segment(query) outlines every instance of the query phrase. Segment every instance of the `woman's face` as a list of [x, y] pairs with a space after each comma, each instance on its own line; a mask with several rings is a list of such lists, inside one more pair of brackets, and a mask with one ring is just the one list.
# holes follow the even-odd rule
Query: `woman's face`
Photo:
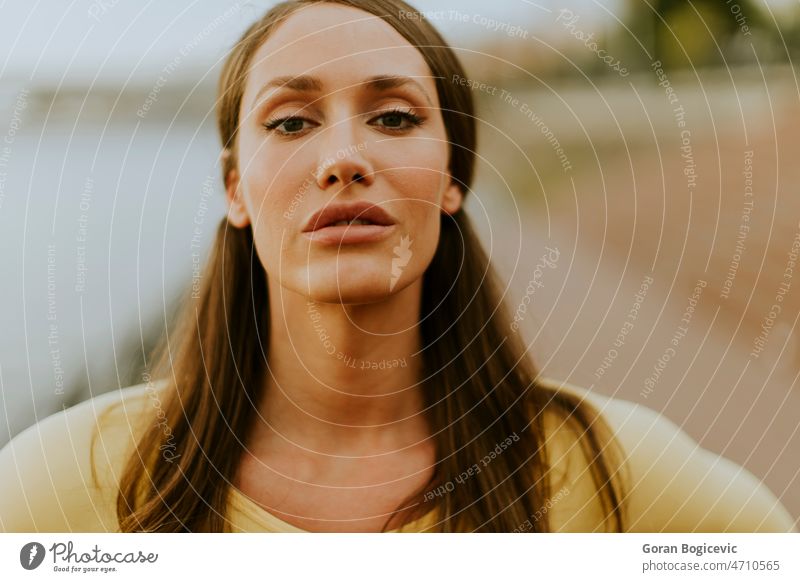
[[[463, 196], [448, 174], [449, 148], [434, 79], [421, 54], [387, 23], [368, 13], [342, 5], [324, 4], [297, 11], [283, 22], [255, 53], [248, 75], [240, 111], [237, 169], [226, 178], [230, 223], [238, 228], [252, 224], [257, 253], [271, 281], [320, 302], [362, 303], [376, 301], [420, 281], [435, 252], [439, 237], [441, 212], [452, 213], [459, 209]], [[354, 219], [365, 222], [344, 225]]]

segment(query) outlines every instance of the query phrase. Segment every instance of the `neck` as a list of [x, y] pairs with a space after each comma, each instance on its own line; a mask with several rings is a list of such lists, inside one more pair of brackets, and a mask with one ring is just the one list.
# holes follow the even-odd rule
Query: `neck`
[[271, 316], [266, 391], [259, 410], [265, 426], [293, 445], [335, 455], [379, 453], [409, 447], [430, 435], [424, 418], [421, 379], [421, 337], [419, 327], [422, 280], [420, 280], [382, 302], [370, 304], [352, 305], [314, 303], [304, 296], [276, 286], [270, 286], [270, 304]]

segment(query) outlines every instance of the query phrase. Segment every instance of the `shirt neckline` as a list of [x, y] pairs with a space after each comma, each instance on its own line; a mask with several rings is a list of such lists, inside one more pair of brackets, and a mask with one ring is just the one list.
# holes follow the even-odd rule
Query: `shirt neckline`
[[[233, 509], [237, 513], [236, 518], [231, 519], [231, 525], [237, 529], [248, 524], [240, 522], [249, 522], [266, 531], [301, 533], [318, 533], [303, 529], [287, 522], [272, 513], [234, 486], [229, 486], [230, 499], [233, 504]], [[388, 531], [385, 533], [396, 533], [414, 531], [419, 531], [435, 522], [436, 508], [422, 516], [397, 528]]]

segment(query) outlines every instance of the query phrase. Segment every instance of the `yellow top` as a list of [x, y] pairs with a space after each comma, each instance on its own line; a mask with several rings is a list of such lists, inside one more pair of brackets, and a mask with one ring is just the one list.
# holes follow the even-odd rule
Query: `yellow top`
[[[19, 434], [0, 451], [0, 532], [118, 532], [115, 509], [117, 484], [123, 467], [145, 423], [157, 421], [161, 401], [155, 388], [143, 384], [103, 394], [47, 418]], [[777, 499], [755, 476], [733, 462], [699, 447], [686, 433], [669, 420], [647, 407], [623, 400], [605, 397], [570, 384], [543, 379], [543, 383], [580, 395], [600, 410], [625, 452], [631, 478], [628, 502], [629, 531], [669, 532], [793, 532], [794, 520]], [[546, 508], [553, 531], [572, 532], [601, 531], [602, 510], [596, 501], [596, 490], [583, 454], [573, 445], [577, 435], [570, 429], [549, 420], [546, 424], [554, 475], [565, 475], [567, 484]], [[231, 532], [300, 532], [305, 531], [278, 518], [234, 487], [230, 487], [228, 522]], [[101, 431], [93, 449], [98, 481], [96, 486], [92, 476], [91, 441], [101, 413], [115, 403], [121, 403], [100, 423]], [[432, 512], [394, 531], [424, 531], [438, 520]]]

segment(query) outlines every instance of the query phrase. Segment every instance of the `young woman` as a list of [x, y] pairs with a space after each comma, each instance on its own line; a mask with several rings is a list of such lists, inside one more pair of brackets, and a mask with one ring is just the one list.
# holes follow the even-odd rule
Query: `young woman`
[[243, 35], [228, 57], [219, 84], [218, 116], [229, 213], [220, 226], [198, 300], [189, 300], [179, 328], [167, 335], [158, 366], [142, 385], [104, 395], [49, 418], [17, 437], [1, 454], [0, 526], [9, 531], [483, 531], [790, 531], [793, 521], [771, 492], [746, 470], [701, 448], [673, 424], [647, 408], [542, 378], [530, 363], [499, 298], [489, 263], [463, 209], [475, 164], [476, 127], [470, 88], [451, 79], [467, 77], [455, 55], [426, 19], [400, 0], [288, 0], [272, 9]]

